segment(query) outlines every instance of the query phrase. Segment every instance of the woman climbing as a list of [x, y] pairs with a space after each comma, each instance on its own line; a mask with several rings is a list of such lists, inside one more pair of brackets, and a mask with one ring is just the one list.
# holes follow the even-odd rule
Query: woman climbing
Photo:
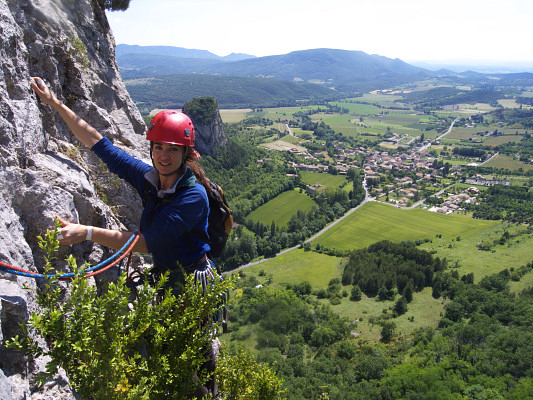
[[[180, 284], [184, 284], [184, 273], [194, 273], [205, 278], [206, 274], [213, 274], [212, 264], [205, 254], [210, 250], [207, 240], [209, 206], [205, 186], [209, 187], [204, 172], [197, 162], [198, 154], [193, 150], [195, 133], [192, 121], [185, 114], [168, 110], [157, 113], [149, 124], [146, 138], [150, 143], [151, 166], [117, 148], [94, 128], [78, 116], [57, 98], [39, 77], [33, 77], [30, 85], [42, 101], [56, 110], [77, 138], [90, 149], [108, 166], [109, 170], [131, 184], [143, 199], [144, 205], [140, 223], [140, 237], [133, 251], [151, 253], [154, 266], [150, 271], [152, 279], [157, 279], [165, 270], [170, 272], [169, 281], [178, 291]], [[70, 223], [61, 219], [61, 228], [58, 237], [61, 244], [75, 244], [87, 239], [110, 248], [119, 249], [134, 233]], [[215, 358], [211, 348], [206, 367], [210, 373], [214, 370]], [[216, 395], [216, 384], [213, 378], [208, 384], [211, 393]], [[198, 394], [207, 393], [206, 388], [201, 388]]]

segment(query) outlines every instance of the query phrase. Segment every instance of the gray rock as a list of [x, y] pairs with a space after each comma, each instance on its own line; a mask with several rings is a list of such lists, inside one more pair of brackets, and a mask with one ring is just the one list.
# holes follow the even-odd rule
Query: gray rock
[[[36, 237], [53, 226], [53, 219], [57, 215], [72, 221], [115, 229], [138, 229], [141, 209], [140, 200], [131, 188], [113, 177], [89, 150], [83, 148], [54, 110], [38, 100], [29, 84], [32, 76], [41, 76], [61, 100], [118, 146], [136, 157], [148, 158], [148, 145], [144, 136], [145, 124], [125, 88], [115, 60], [115, 42], [104, 11], [96, 0], [0, 0], [0, 261], [32, 271], [40, 271], [43, 261]], [[38, 310], [32, 292], [20, 288], [25, 284], [36, 289], [37, 284], [33, 279], [21, 277], [0, 271], [0, 399], [74, 399], [64, 372], [39, 389], [33, 384], [35, 375], [44, 370], [47, 360], [43, 358], [32, 360], [4, 346], [5, 340], [18, 333], [19, 323], [27, 320], [29, 312]], [[79, 261], [99, 262], [109, 256], [109, 250], [90, 243], [83, 242], [71, 247], [62, 246], [59, 259], [72, 252]]]

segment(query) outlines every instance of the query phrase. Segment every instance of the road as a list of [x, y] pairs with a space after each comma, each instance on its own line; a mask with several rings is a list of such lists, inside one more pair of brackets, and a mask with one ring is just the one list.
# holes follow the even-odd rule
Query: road
[[499, 155], [499, 152], [496, 152], [496, 153], [491, 156], [491, 157], [480, 164], [479, 166], [482, 166], [493, 159], [494, 158]]
[[[303, 243], [308, 243], [314, 240], [321, 235], [341, 221], [346, 218], [362, 206], [369, 201], [376, 201], [376, 199], [369, 197], [365, 179], [363, 182], [363, 186], [365, 191], [365, 198], [359, 205], [351, 209], [340, 218], [336, 220], [316, 234]], [[230, 271], [224, 272], [224, 274], [231, 273], [244, 269], [251, 266], [257, 265], [272, 258], [267, 258], [244, 265]], [[439, 140], [452, 131], [454, 125], [458, 118], [451, 122], [451, 124], [447, 131], [434, 140]], [[278, 253], [273, 258], [279, 256], [300, 247], [300, 245], [285, 249]], [[422, 200], [409, 207], [396, 207], [400, 209], [411, 209], [419, 206], [425, 200]], [[428, 148], [432, 143], [428, 144], [419, 149], [420, 152]], [[287, 123], [286, 125], [290, 135], [295, 136]], [[442, 193], [445, 189], [436, 194]]]
[[[318, 237], [341, 221], [347, 217], [362, 206], [369, 201], [375, 200], [369, 196], [366, 183], [366, 179], [363, 180], [363, 185], [365, 192], [365, 197], [363, 201], [358, 205], [350, 210], [341, 217], [330, 224], [324, 228], [316, 234], [310, 238], [304, 241], [304, 243], [310, 242]], [[285, 249], [278, 253], [273, 257], [267, 258], [240, 266], [237, 268], [230, 271], [224, 272], [223, 274], [235, 272], [246, 268], [252, 266], [257, 265], [270, 259], [281, 255], [300, 247], [299, 245], [293, 247]]]
[[295, 136], [292, 131], [288, 124], [285, 124], [289, 133], [290, 136]]
[[[436, 138], [435, 141], [439, 140], [443, 137], [451, 132], [455, 123], [456, 122], [457, 122], [459, 118], [456, 118], [451, 124], [447, 131], [441, 135]], [[418, 150], [420, 152], [424, 151], [425, 150], [430, 147], [433, 143], [433, 141], [426, 145], [425, 145]]]

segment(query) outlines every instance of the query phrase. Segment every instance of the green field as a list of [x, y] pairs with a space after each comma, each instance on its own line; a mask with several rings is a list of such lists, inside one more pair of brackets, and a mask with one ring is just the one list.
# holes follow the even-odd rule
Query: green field
[[517, 170], [521, 168], [525, 171], [533, 170], [533, 165], [524, 163], [518, 160], [516, 160], [508, 156], [502, 155], [499, 154], [488, 162], [482, 166], [497, 168], [502, 168], [512, 170]]
[[306, 195], [298, 192], [300, 190], [289, 190], [277, 196], [265, 204], [250, 213], [247, 218], [266, 225], [270, 225], [274, 221], [277, 226], [286, 227], [290, 219], [298, 210], [310, 210], [315, 203], [311, 198]]
[[[379, 340], [380, 336], [381, 326], [370, 323], [370, 317], [378, 317], [383, 314], [383, 310], [387, 310], [389, 313], [395, 302], [391, 300], [385, 301], [379, 301], [377, 297], [373, 298], [369, 298], [364, 294], [362, 298], [359, 302], [350, 301], [348, 297], [344, 297], [340, 305], [330, 305], [333, 311], [343, 317], [347, 318], [351, 321], [359, 320], [353, 330], [353, 332], [366, 339]], [[432, 288], [426, 288], [418, 293], [414, 293], [413, 300], [408, 306], [408, 311], [404, 314], [398, 317], [393, 320], [397, 327], [398, 332], [407, 335], [419, 328], [426, 327], [435, 327], [440, 319], [440, 314], [444, 308], [443, 299], [434, 299], [431, 294]], [[324, 304], [328, 304], [330, 300], [323, 300]], [[346, 290], [351, 290], [351, 287], [346, 287]], [[411, 322], [409, 318], [415, 318]]]
[[467, 216], [454, 214], [446, 215], [431, 212], [418, 208], [410, 210], [401, 210], [388, 205], [375, 202], [368, 202], [360, 209], [327, 231], [311, 243], [314, 244], [319, 243], [325, 247], [343, 250], [349, 250], [367, 247], [371, 244], [383, 240], [388, 240], [397, 242], [405, 240], [418, 240], [431, 239], [438, 235], [450, 239], [458, 236], [465, 237], [478, 233], [496, 224], [494, 221], [475, 220]]
[[[362, 227], [376, 225], [370, 230], [385, 233], [380, 236], [374, 234], [373, 239], [366, 239], [368, 228], [365, 234], [359, 234], [357, 248], [361, 248], [382, 239], [397, 240], [412, 239], [413, 231], [418, 232], [423, 237], [433, 236], [431, 242], [421, 244], [420, 249], [434, 252], [435, 257], [446, 258], [450, 268], [457, 268], [460, 276], [473, 272], [476, 283], [485, 275], [497, 273], [506, 268], [516, 268], [533, 261], [533, 234], [527, 234], [527, 227], [495, 222], [476, 220], [460, 215], [444, 215], [428, 212], [421, 209], [401, 210], [385, 205], [373, 202], [368, 203], [355, 213], [360, 219], [355, 218], [338, 224], [343, 228], [339, 236], [350, 236], [352, 231]], [[282, 286], [308, 281], [314, 289], [326, 289], [330, 280], [341, 277], [344, 263], [342, 259], [313, 252], [306, 252], [301, 249], [297, 249], [245, 269], [246, 274], [254, 274], [262, 284], [266, 284], [270, 278], [272, 286]], [[353, 321], [359, 320], [352, 332], [366, 339], [379, 340], [381, 327], [371, 323], [371, 318], [378, 318], [393, 307], [394, 301], [383, 301], [363, 295], [362, 300], [358, 302], [349, 301], [349, 296], [343, 298], [339, 305], [331, 305], [328, 299], [317, 300], [322, 303], [329, 304], [336, 313]], [[427, 288], [415, 294], [406, 314], [394, 319], [398, 332], [406, 336], [421, 327], [436, 326], [446, 303], [442, 298], [434, 300], [431, 288]], [[489, 252], [477, 249], [477, 243], [486, 240], [492, 241], [500, 238], [506, 230], [512, 237], [506, 244], [494, 246]], [[533, 273], [528, 273], [518, 282], [511, 282], [511, 288], [515, 293], [533, 284]], [[350, 294], [351, 286], [344, 286], [343, 290]], [[434, 237], [438, 230], [441, 238]], [[376, 214], [377, 219], [372, 218], [371, 214]], [[412, 227], [406, 228], [406, 223]], [[265, 273], [259, 276], [260, 271]]]
[[339, 102], [330, 102], [330, 104], [337, 106], [348, 109], [350, 114], [355, 115], [369, 115], [376, 114], [381, 112], [380, 108], [370, 104], [355, 103]]
[[300, 174], [303, 183], [307, 185], [314, 185], [318, 183], [327, 188], [335, 188], [344, 183], [347, 179], [345, 175], [333, 175], [325, 173], [321, 173], [310, 171], [301, 171]]
[[250, 273], [257, 274], [262, 271], [273, 276], [273, 282], [275, 285], [296, 284], [305, 281], [310, 282], [313, 288], [326, 289], [330, 280], [341, 276], [342, 270], [342, 259], [309, 251], [308, 253], [301, 249], [296, 249], [253, 266], [246, 268], [246, 274]]
[[[452, 241], [443, 239], [434, 238], [432, 242], [421, 245], [422, 249], [434, 251], [442, 258], [448, 259], [453, 265], [457, 264], [458, 272], [462, 275], [473, 273], [476, 283], [485, 275], [497, 273], [504, 269], [516, 268], [533, 261], [533, 235], [524, 233], [514, 237], [505, 244], [492, 247], [489, 251], [478, 250], [477, 243], [491, 243], [501, 238], [505, 230], [513, 235], [525, 231], [526, 227], [503, 223], [499, 223], [470, 235], [461, 235], [461, 239]], [[471, 220], [477, 222], [481, 220]]]
[[245, 119], [250, 112], [253, 110], [249, 109], [223, 109], [225, 110], [220, 110], [220, 115], [224, 123], [234, 123], [239, 122]]

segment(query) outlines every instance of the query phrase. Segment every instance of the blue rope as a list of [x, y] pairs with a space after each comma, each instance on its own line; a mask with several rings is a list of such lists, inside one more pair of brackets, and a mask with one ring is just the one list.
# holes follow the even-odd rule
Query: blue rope
[[[16, 270], [11, 269], [0, 264], [0, 270], [6, 271], [12, 274], [27, 277], [38, 279], [42, 279], [55, 277], [62, 278], [70, 278], [75, 276], [76, 274], [72, 273], [68, 273], [52, 275], [36, 274], [32, 274]], [[100, 268], [102, 268], [112, 262], [121, 255], [121, 254], [131, 243], [134, 239], [139, 233], [135, 232], [117, 252], [107, 259], [100, 263], [86, 270], [86, 273], [89, 273]]]

